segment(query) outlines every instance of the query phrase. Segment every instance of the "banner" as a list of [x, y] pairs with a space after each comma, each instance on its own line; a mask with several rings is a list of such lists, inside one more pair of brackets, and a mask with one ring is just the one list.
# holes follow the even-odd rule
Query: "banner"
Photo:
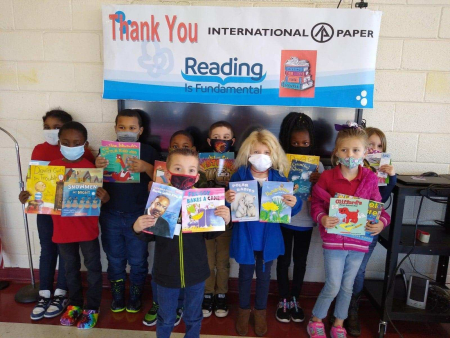
[[373, 108], [374, 79], [377, 47], [380, 28], [381, 12], [356, 9], [266, 8], [161, 6], [138, 5], [104, 5], [102, 11], [104, 50], [104, 99], [129, 99], [149, 101], [161, 101], [251, 105], [302, 106], [356, 108]]

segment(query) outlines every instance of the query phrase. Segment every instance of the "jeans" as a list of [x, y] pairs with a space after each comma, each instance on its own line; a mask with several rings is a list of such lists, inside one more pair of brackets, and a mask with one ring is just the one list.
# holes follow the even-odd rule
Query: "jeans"
[[229, 254], [232, 230], [226, 230], [223, 234], [216, 238], [211, 240], [206, 240], [206, 244], [209, 268], [210, 268], [210, 276], [205, 283], [205, 294], [226, 294], [228, 291], [228, 284], [230, 269]]
[[[154, 277], [154, 269], [152, 269], [152, 277], [151, 281], [152, 293], [152, 300], [157, 304], [159, 304], [158, 299], [158, 286], [154, 280], [153, 275]], [[184, 302], [184, 293], [185, 293], [184, 289], [181, 289], [181, 290], [178, 297], [178, 303], [177, 308], [183, 308]]]
[[[157, 319], [156, 333], [158, 338], [169, 338], [173, 329], [176, 318], [176, 310], [178, 305], [176, 299], [178, 299], [182, 289], [178, 288], [168, 288], [158, 285], [157, 289], [159, 304]], [[185, 338], [196, 338], [200, 337], [201, 322], [203, 318], [202, 309], [202, 304], [204, 292], [205, 282], [202, 282], [184, 289], [185, 293], [184, 304], [183, 317], [186, 327], [186, 331]]]
[[87, 269], [87, 274], [88, 288], [86, 294], [87, 301], [84, 309], [93, 310], [98, 310], [100, 306], [102, 290], [102, 270], [100, 258], [100, 247], [98, 238], [91, 241], [68, 243], [63, 243], [59, 244], [60, 253], [65, 261], [66, 274], [69, 291], [69, 305], [71, 305], [83, 307], [84, 302], [83, 298], [81, 272], [80, 271], [81, 267], [80, 248], [84, 257], [84, 264]]
[[137, 218], [143, 214], [143, 212], [129, 213], [107, 210], [102, 210], [99, 219], [102, 233], [101, 237], [103, 248], [107, 256], [108, 264], [107, 272], [109, 281], [126, 280], [126, 266], [128, 261], [130, 268], [130, 280], [133, 285], [144, 285], [148, 272], [148, 243], [144, 241], [139, 240], [133, 232], [132, 227]]
[[[306, 270], [306, 263], [312, 235], [312, 230], [300, 231], [289, 229], [281, 226], [281, 229], [283, 236], [285, 248], [285, 254], [278, 257], [277, 266], [277, 280], [279, 295], [282, 299], [294, 297], [299, 298]], [[288, 271], [291, 261], [291, 257], [293, 257], [294, 266], [293, 275], [293, 279], [290, 293], [289, 289], [289, 282]]]
[[263, 264], [262, 251], [255, 251], [256, 264], [239, 264], [239, 305], [241, 309], [250, 309], [251, 287], [254, 272], [256, 267], [256, 286], [255, 309], [260, 310], [266, 309], [268, 296], [271, 272], [273, 261], [266, 262]]
[[342, 320], [346, 319], [348, 315], [348, 311], [352, 294], [354, 281], [364, 256], [363, 252], [339, 250], [332, 250], [324, 249], [325, 279], [325, 284], [316, 302], [312, 312], [313, 316], [322, 319], [326, 317], [331, 303], [336, 297], [336, 303], [334, 313], [335, 317]]
[[[37, 217], [37, 226], [41, 249], [39, 261], [39, 272], [40, 290], [48, 290], [53, 291], [54, 276], [59, 252], [58, 245], [52, 242], [53, 230], [53, 222], [51, 216], [38, 214]], [[58, 276], [56, 286], [57, 289], [68, 290], [65, 272], [64, 260], [60, 255], [59, 257]]]
[[363, 288], [366, 268], [371, 256], [378, 241], [378, 235], [377, 235], [373, 237], [373, 240], [369, 247], [369, 251], [365, 254], [363, 260], [356, 276], [353, 288], [353, 294], [357, 294], [361, 293]]

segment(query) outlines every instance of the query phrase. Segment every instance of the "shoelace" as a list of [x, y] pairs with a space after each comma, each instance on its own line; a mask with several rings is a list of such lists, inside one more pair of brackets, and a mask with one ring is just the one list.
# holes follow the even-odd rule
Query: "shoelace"
[[346, 338], [345, 334], [343, 333], [345, 332], [339, 331], [335, 333], [337, 333], [337, 338]]
[[288, 304], [290, 304], [285, 300], [287, 299], [283, 299], [283, 301], [280, 301], [279, 304], [279, 308], [283, 308], [283, 312], [287, 312], [288, 307], [289, 308]]
[[65, 298], [65, 296], [54, 296], [53, 300], [51, 301], [50, 306], [57, 306], [61, 305], [62, 301], [63, 302]]
[[38, 304], [34, 307], [40, 307], [45, 308], [45, 306], [51, 302], [51, 299], [49, 298], [42, 297], [38, 300]]
[[[294, 308], [295, 306], [295, 311], [298, 312], [298, 306], [299, 308], [298, 304], [298, 300], [297, 302], [296, 297], [293, 297], [293, 301], [292, 299], [291, 304], [293, 303]], [[291, 307], [292, 309], [292, 306]]]
[[[322, 327], [315, 327], [316, 331], [319, 336], [325, 336], [324, 328]], [[340, 336], [339, 338], [341, 338]]]

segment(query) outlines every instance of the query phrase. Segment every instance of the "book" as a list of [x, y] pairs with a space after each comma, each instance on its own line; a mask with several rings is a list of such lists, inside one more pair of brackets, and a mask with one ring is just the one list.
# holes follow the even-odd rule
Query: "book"
[[238, 222], [259, 221], [259, 210], [258, 187], [258, 183], [255, 179], [250, 181], [230, 182], [229, 185], [229, 189], [236, 192], [235, 199], [231, 204], [231, 216], [232, 222]]
[[184, 191], [175, 188], [170, 186], [157, 183], [153, 183], [148, 200], [146, 205], [145, 214], [153, 216], [157, 219], [155, 225], [144, 229], [143, 232], [169, 238], [173, 238], [175, 233], [181, 209], [181, 207]]
[[264, 181], [262, 187], [261, 197], [260, 218], [260, 222], [281, 223], [289, 224], [291, 220], [291, 214], [292, 208], [286, 205], [283, 201], [283, 195], [289, 194], [293, 194], [293, 190], [294, 184], [291, 182]]
[[320, 161], [320, 156], [312, 156], [291, 154], [287, 154], [287, 158], [290, 164], [289, 171], [285, 174], [289, 181], [294, 183], [294, 190], [293, 192], [295, 195], [303, 200], [307, 200], [311, 193], [311, 189], [312, 185], [309, 179], [311, 174], [316, 171], [319, 165]]
[[95, 195], [98, 188], [103, 186], [103, 169], [99, 168], [67, 168], [64, 177], [64, 186], [61, 216], [66, 217], [95, 216], [99, 216], [100, 214], [101, 200]]
[[[206, 179], [206, 187], [214, 187], [218, 186], [222, 187], [227, 187], [232, 175], [233, 175], [236, 170], [234, 166], [234, 159], [221, 159], [205, 158], [199, 160], [200, 171], [204, 174], [200, 179]], [[201, 184], [205, 182], [200, 182]]]
[[155, 160], [154, 167], [153, 180], [155, 183], [166, 184], [166, 185], [170, 183], [169, 182], [167, 178], [165, 177], [164, 173], [166, 169], [166, 162], [162, 161]]
[[330, 198], [329, 216], [339, 218], [339, 224], [330, 229], [326, 229], [327, 233], [338, 234], [365, 235], [365, 226], [367, 221], [368, 205], [369, 200], [358, 198], [351, 199], [347, 198]]
[[202, 189], [192, 189], [185, 191], [182, 203], [182, 232], [185, 233], [208, 232], [217, 231], [225, 231], [225, 222], [222, 217], [216, 216], [214, 213], [216, 207], [225, 205], [225, 188], [204, 188]]
[[307, 76], [287, 76], [285, 77], [285, 81], [291, 83], [306, 83], [312, 80], [310, 75]]
[[140, 183], [140, 173], [131, 173], [129, 170], [129, 160], [135, 158], [140, 159], [140, 142], [119, 142], [107, 141], [101, 140], [100, 155], [106, 158], [109, 162], [108, 166], [104, 170], [104, 182], [125, 183]]
[[[380, 215], [381, 217], [381, 212], [384, 204], [380, 202], [369, 200], [369, 203], [367, 217], [367, 221], [372, 222], [379, 221]], [[364, 241], [371, 242], [373, 241], [373, 237], [370, 232], [366, 231], [364, 235], [358, 235], [340, 234], [343, 236], [349, 237], [362, 240]], [[337, 198], [343, 198], [356, 199], [357, 197], [341, 194], [338, 193], [334, 196]]]
[[199, 159], [234, 159], [234, 153], [232, 152], [219, 153], [217, 152], [206, 152], [202, 153], [199, 153]]
[[26, 190], [30, 193], [30, 197], [25, 205], [25, 212], [31, 214], [43, 214], [60, 215], [61, 213], [63, 184], [65, 170], [65, 166], [49, 166], [31, 165], [28, 172], [26, 183]]
[[374, 153], [370, 154], [367, 154], [364, 161], [364, 166], [370, 169], [377, 174], [378, 180], [378, 186], [386, 186], [389, 182], [389, 176], [385, 173], [379, 171], [379, 167], [383, 165], [391, 163], [391, 154], [387, 153]]
[[288, 76], [307, 76], [309, 75], [309, 71], [304, 71], [300, 72], [294, 71], [285, 71], [285, 75]]

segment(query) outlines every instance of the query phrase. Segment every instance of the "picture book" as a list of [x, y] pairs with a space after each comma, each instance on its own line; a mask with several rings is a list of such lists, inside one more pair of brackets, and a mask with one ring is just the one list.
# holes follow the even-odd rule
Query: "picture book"
[[206, 232], [219, 231], [225, 231], [225, 222], [222, 217], [216, 216], [214, 213], [216, 207], [225, 205], [225, 188], [206, 188], [204, 189], [192, 189], [185, 192], [182, 204], [182, 232], [185, 233]]
[[377, 174], [378, 178], [378, 186], [386, 186], [389, 182], [389, 176], [385, 173], [379, 171], [379, 167], [386, 164], [390, 164], [391, 162], [391, 154], [387, 153], [372, 153], [366, 155], [364, 162], [365, 167], [367, 167]]
[[103, 169], [99, 168], [67, 168], [65, 172], [64, 181], [64, 188], [61, 215], [63, 217], [100, 216], [101, 200], [95, 195], [98, 188], [103, 186]]
[[311, 156], [301, 155], [287, 154], [287, 157], [290, 164], [290, 168], [288, 173], [286, 176], [290, 182], [294, 182], [294, 194], [299, 197], [303, 200], [307, 200], [310, 195], [312, 185], [309, 179], [311, 174], [316, 171], [319, 165], [320, 161], [320, 156]]
[[[215, 187], [219, 186], [227, 187], [232, 175], [233, 175], [236, 170], [234, 167], [234, 159], [216, 159], [208, 158], [206, 159], [200, 159], [199, 163], [200, 167], [200, 172], [204, 174], [200, 179], [206, 180], [206, 187]], [[204, 183], [203, 181], [199, 184]]]
[[140, 173], [131, 173], [129, 170], [130, 160], [135, 159], [140, 159], [140, 142], [119, 142], [107, 141], [101, 140], [100, 155], [106, 158], [109, 162], [108, 166], [104, 170], [104, 182], [125, 183], [140, 183]]
[[230, 182], [229, 185], [229, 189], [236, 192], [235, 200], [231, 204], [231, 216], [232, 222], [236, 222], [259, 221], [259, 210], [258, 187], [258, 183], [255, 179], [250, 181]]
[[287, 206], [283, 201], [283, 195], [288, 194], [293, 194], [293, 188], [294, 184], [291, 182], [286, 182], [264, 181], [262, 187], [261, 197], [260, 222], [281, 223], [289, 224], [291, 220], [291, 207]]
[[365, 226], [367, 221], [368, 205], [368, 200], [357, 198], [352, 199], [346, 198], [330, 198], [329, 216], [339, 218], [339, 224], [333, 228], [329, 229], [326, 229], [328, 233], [338, 234], [343, 235], [341, 234], [364, 235], [365, 233]]
[[157, 183], [153, 183], [147, 203], [145, 213], [147, 215], [153, 216], [156, 220], [154, 225], [143, 230], [143, 232], [169, 238], [173, 238], [175, 233], [181, 208], [184, 191], [175, 188], [170, 186]]
[[154, 167], [153, 180], [155, 183], [166, 184], [166, 186], [169, 182], [167, 178], [165, 177], [164, 173], [166, 169], [166, 162], [162, 161], [155, 160]]
[[[367, 221], [372, 222], [378, 222], [380, 217], [383, 206], [383, 203], [369, 200], [369, 203], [367, 217]], [[372, 242], [373, 238], [373, 237], [370, 232], [366, 231], [364, 235], [354, 235], [342, 234], [343, 236], [350, 237], [362, 240], [369, 242]], [[335, 197], [338, 198], [345, 198], [356, 199], [357, 197], [341, 194], [336, 193]]]
[[234, 153], [232, 152], [219, 153], [217, 152], [205, 152], [203, 153], [199, 153], [199, 159], [234, 159], [235, 157]]
[[26, 189], [31, 195], [25, 205], [25, 212], [31, 214], [46, 214], [59, 215], [61, 214], [65, 167], [61, 166], [49, 166], [31, 165], [27, 176]]

